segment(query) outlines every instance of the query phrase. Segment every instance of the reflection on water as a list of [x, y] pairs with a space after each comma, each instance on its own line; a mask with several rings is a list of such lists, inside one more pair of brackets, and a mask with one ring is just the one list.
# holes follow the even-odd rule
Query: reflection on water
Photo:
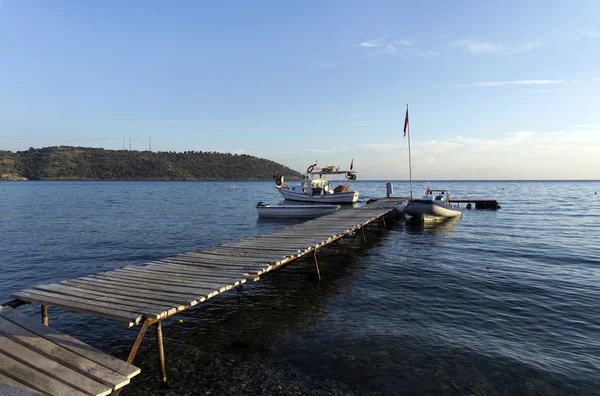
[[434, 221], [409, 221], [405, 222], [405, 227], [408, 232], [416, 233], [417, 232], [424, 232], [431, 233], [437, 235], [443, 235], [442, 231], [447, 230], [452, 228], [460, 221], [461, 217], [455, 217]]

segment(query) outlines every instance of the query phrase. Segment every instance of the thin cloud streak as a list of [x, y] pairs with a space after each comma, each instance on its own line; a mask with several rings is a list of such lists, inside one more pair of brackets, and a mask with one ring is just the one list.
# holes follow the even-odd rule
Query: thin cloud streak
[[441, 53], [436, 51], [426, 51], [424, 52], [419, 52], [419, 56], [426, 58], [433, 57], [437, 57], [441, 56]]
[[598, 32], [590, 30], [585, 31], [581, 30], [583, 31], [578, 31], [576, 35], [575, 40], [580, 41], [584, 41], [596, 39], [600, 38], [600, 34]]
[[458, 84], [454, 86], [459, 87], [500, 87], [510, 85], [518, 85], [516, 86], [525, 85], [542, 85], [557, 84], [561, 84], [565, 83], [565, 80], [516, 80], [514, 81], [496, 81], [480, 82], [464, 84]]
[[385, 36], [379, 37], [381, 38], [370, 40], [364, 41], [358, 44], [358, 47], [365, 48], [369, 51], [367, 56], [372, 57], [385, 54], [393, 54], [397, 52], [397, 46], [408, 46], [412, 45], [412, 41], [403, 39], [404, 40], [399, 40], [387, 41]]
[[570, 128], [587, 129], [596, 129], [600, 128], [600, 124], [580, 124], [576, 125], [572, 125], [568, 127]]
[[129, 123], [134, 124], [146, 125], [167, 126], [179, 125], [196, 124], [202, 122], [202, 120], [192, 119], [167, 119], [163, 120], [152, 120], [132, 121]]
[[334, 62], [320, 62], [316, 65], [320, 68], [327, 69], [331, 69], [337, 66], [340, 63]]
[[455, 40], [451, 45], [468, 51], [472, 54], [479, 55], [485, 54], [502, 55], [514, 54], [528, 52], [536, 48], [541, 47], [543, 43], [540, 41], [536, 41], [526, 42], [512, 47], [508, 47], [503, 44], [476, 40]]

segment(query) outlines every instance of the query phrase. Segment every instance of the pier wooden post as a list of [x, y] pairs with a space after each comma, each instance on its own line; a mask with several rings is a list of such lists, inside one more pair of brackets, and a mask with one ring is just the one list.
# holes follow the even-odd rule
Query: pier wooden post
[[47, 306], [44, 304], [42, 304], [41, 307], [41, 313], [42, 323], [46, 326], [48, 326], [49, 323], [48, 318], [48, 313]]
[[388, 228], [387, 227], [385, 219], [385, 216], [381, 216], [382, 222], [384, 226], [384, 228]]
[[[135, 358], [140, 346], [144, 336], [149, 326], [152, 322], [151, 319], [146, 319], [143, 323], [133, 345], [127, 360], [127, 363], [132, 364]], [[119, 389], [112, 392], [111, 396], [119, 396], [121, 389]]]
[[366, 244], [367, 243], [366, 239], [365, 230], [364, 232], [364, 227], [365, 226], [361, 227], [362, 234], [364, 243]]
[[320, 272], [316, 255], [317, 248], [316, 250], [315, 248], [314, 253], [314, 260], [316, 267], [317, 272], [319, 280], [321, 280]]
[[156, 323], [156, 338], [159, 357], [159, 365], [161, 380], [161, 385], [166, 385], [167, 381], [165, 358], [163, 345], [162, 326], [162, 319]]

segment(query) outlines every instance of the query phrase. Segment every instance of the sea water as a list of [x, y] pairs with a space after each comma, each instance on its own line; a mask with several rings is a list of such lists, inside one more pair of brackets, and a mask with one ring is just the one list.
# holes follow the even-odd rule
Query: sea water
[[[318, 253], [322, 280], [317, 279], [313, 261], [305, 258], [279, 271], [263, 276], [260, 281], [223, 294], [165, 321], [163, 328], [171, 388], [162, 394], [475, 394], [480, 395], [545, 394], [600, 394], [600, 199], [600, 181], [431, 181], [432, 189], [449, 189], [451, 197], [493, 198], [503, 207], [498, 211], [466, 210], [460, 220], [442, 225], [401, 223], [371, 226], [365, 245], [361, 236], [351, 237]], [[148, 261], [277, 230], [299, 221], [266, 221], [258, 219], [255, 208], [257, 201], [274, 204], [282, 201], [271, 182], [0, 182], [0, 303], [8, 301], [10, 293], [43, 283], [50, 283]], [[125, 329], [111, 320], [49, 308], [51, 326], [125, 359], [139, 328]], [[135, 361], [144, 371], [122, 394], [158, 394], [155, 344], [150, 331]], [[369, 198], [386, 196], [386, 181], [357, 181], [353, 185], [361, 194], [360, 206]], [[395, 196], [409, 196], [409, 182], [394, 182]], [[415, 197], [424, 194], [427, 182], [413, 182]], [[39, 307], [24, 306], [18, 310], [39, 317]]]

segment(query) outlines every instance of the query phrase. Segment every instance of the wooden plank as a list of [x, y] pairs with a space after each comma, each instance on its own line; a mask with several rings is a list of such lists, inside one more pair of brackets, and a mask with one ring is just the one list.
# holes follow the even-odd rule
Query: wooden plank
[[[169, 269], [170, 270], [184, 271], [190, 268], [194, 270], [194, 272], [204, 276], [219, 278], [225, 276], [230, 277], [235, 277], [244, 276], [244, 278], [249, 271], [239, 270], [217, 269], [208, 268], [197, 265], [183, 264], [167, 262], [152, 262], [145, 266], [145, 268]], [[261, 270], [260, 273], [267, 272]]]
[[[153, 264], [171, 264], [186, 265], [192, 267], [216, 270], [224, 273], [228, 271], [232, 273], [243, 273], [249, 271], [264, 271], [274, 264], [270, 264], [264, 263], [260, 265], [256, 264], [250, 265], [232, 265], [228, 264], [224, 265], [215, 264], [213, 258], [211, 261], [199, 258], [194, 260], [176, 259], [178, 260], [165, 259], [160, 262], [153, 262]], [[203, 262], [204, 260], [208, 262]]]
[[193, 279], [204, 280], [208, 282], [214, 282], [220, 284], [232, 284], [235, 286], [247, 282], [241, 275], [238, 277], [229, 277], [225, 275], [221, 277], [211, 277], [206, 275], [201, 272], [197, 272], [192, 269], [178, 271], [167, 268], [163, 268], [160, 266], [141, 266], [143, 267], [135, 266], [125, 266], [118, 270], [135, 272], [148, 273], [164, 274], [164, 276], [186, 276]]
[[[113, 388], [96, 381], [94, 375], [85, 376], [80, 373], [73, 370], [61, 362], [60, 357], [52, 359], [12, 340], [0, 333], [0, 353], [10, 357], [61, 382], [65, 383], [82, 392], [95, 395], [106, 395], [110, 394]], [[0, 327], [3, 331], [8, 327], [4, 323], [0, 322]], [[22, 334], [28, 334], [36, 338], [32, 333], [24, 332]], [[18, 329], [23, 329], [16, 325], [10, 323]], [[48, 340], [39, 339], [53, 345]], [[122, 377], [128, 384], [129, 379]], [[72, 354], [82, 359], [79, 355]], [[9, 331], [14, 330], [9, 328]]]
[[216, 287], [221, 287], [236, 286], [245, 281], [241, 275], [236, 281], [233, 278], [228, 280], [222, 279], [203, 277], [191, 272], [175, 272], [155, 271], [138, 267], [137, 269], [126, 268], [122, 268], [114, 271], [116, 272], [158, 277], [159, 276], [164, 278], [169, 276], [174, 278], [185, 279], [196, 282], [213, 285]]
[[198, 296], [190, 296], [168, 293], [159, 293], [151, 291], [139, 289], [140, 288], [134, 289], [130, 287], [125, 287], [93, 280], [86, 280], [81, 278], [65, 281], [61, 281], [58, 283], [65, 285], [75, 287], [79, 287], [83, 289], [89, 289], [108, 293], [112, 293], [120, 295], [124, 297], [129, 296], [137, 296], [141, 298], [146, 297], [151, 298], [169, 303], [187, 306], [193, 306], [200, 302], [204, 301], [204, 297], [198, 298]]
[[34, 369], [4, 354], [0, 353], [0, 373], [1, 373], [27, 385], [27, 386], [44, 394], [56, 396], [89, 396], [89, 394], [84, 393], [72, 387]]
[[112, 278], [119, 278], [138, 282], [149, 282], [157, 284], [162, 284], [170, 286], [200, 288], [206, 290], [216, 291], [220, 293], [230, 290], [233, 286], [232, 284], [226, 285], [216, 284], [218, 283], [203, 282], [184, 277], [177, 277], [173, 276], [169, 277], [165, 277], [164, 275], [132, 272], [128, 271], [115, 270], [108, 273], [101, 273], [96, 275], [106, 275]]
[[261, 253], [266, 252], [269, 256], [272, 252], [274, 253], [282, 253], [292, 255], [294, 255], [302, 252], [307, 249], [301, 249], [296, 246], [290, 247], [284, 247], [280, 245], [262, 245], [264, 246], [256, 245], [219, 245], [212, 248], [204, 249], [201, 251], [220, 251], [243, 252], [259, 252]]
[[145, 293], [155, 293], [164, 295], [183, 296], [186, 300], [191, 299], [196, 299], [193, 301], [197, 301], [200, 299], [205, 299], [206, 296], [195, 290], [191, 293], [187, 291], [176, 290], [176, 288], [163, 287], [159, 290], [151, 285], [141, 285], [137, 283], [123, 282], [111, 279], [106, 279], [102, 277], [96, 277], [92, 275], [92, 276], [73, 279], [72, 281], [83, 281], [87, 283], [96, 284], [100, 286], [117, 288], [121, 290], [129, 288], [129, 289], [141, 291]]
[[207, 249], [203, 250], [202, 253], [217, 255], [227, 257], [235, 257], [240, 258], [255, 257], [260, 259], [267, 263], [274, 260], [276, 261], [280, 261], [285, 258], [292, 257], [297, 257], [305, 253], [296, 248], [293, 252], [280, 250], [276, 251], [261, 250], [257, 250], [253, 248], [232, 248], [220, 247], [222, 248]]
[[197, 252], [191, 252], [179, 256], [168, 258], [171, 259], [176, 259], [187, 258], [192, 259], [201, 258], [213, 260], [220, 260], [223, 262], [227, 261], [227, 264], [232, 263], [240, 262], [245, 263], [276, 263], [280, 262], [286, 258], [282, 257], [250, 257], [230, 256], [224, 259], [223, 255], [217, 255], [209, 253]]
[[37, 296], [37, 298], [49, 298], [60, 299], [75, 304], [86, 304], [92, 306], [113, 310], [140, 316], [147, 315], [155, 319], [160, 319], [158, 314], [151, 312], [144, 312], [133, 307], [104, 302], [100, 300], [95, 300], [93, 298], [71, 296], [63, 294], [59, 294], [54, 292], [32, 289], [21, 290], [21, 292], [29, 293]]
[[[44, 396], [37, 391], [24, 389], [24, 385], [17, 387], [2, 383], [2, 376], [0, 373], [0, 395], [9, 396]], [[13, 382], [17, 383], [16, 381]], [[9, 377], [4, 377], [7, 378]]]
[[241, 258], [229, 256], [206, 254], [192, 257], [190, 256], [180, 256], [172, 258], [168, 258], [160, 261], [170, 261], [183, 262], [195, 264], [210, 265], [223, 268], [225, 267], [234, 269], [238, 269], [263, 267], [269, 265], [273, 265], [279, 262], [287, 260], [288, 259], [258, 259], [248, 260]]
[[123, 322], [130, 327], [138, 323], [141, 319], [142, 315], [129, 312], [125, 312], [96, 306], [89, 304], [77, 303], [62, 299], [42, 296], [28, 292], [21, 291], [11, 294], [12, 298], [20, 299], [32, 303], [39, 304], [43, 304], [77, 312], [101, 316]]
[[109, 294], [91, 293], [87, 291], [79, 290], [58, 284], [51, 284], [47, 285], [42, 285], [34, 286], [33, 289], [57, 294], [64, 295], [109, 303], [113, 303], [118, 305], [131, 307], [131, 309], [140, 310], [141, 313], [149, 312], [162, 313], [157, 316], [162, 317], [177, 313], [176, 307], [159, 304], [153, 304], [147, 301], [137, 301], [114, 296]]
[[0, 310], [0, 316], [7, 318], [25, 328], [29, 331], [88, 359], [112, 370], [128, 378], [131, 378], [140, 373], [140, 369], [119, 359], [113, 357], [82, 342], [68, 335], [62, 333], [50, 327], [44, 325], [40, 322], [21, 313], [9, 307], [5, 307]]
[[41, 394], [32, 388], [29, 387], [24, 384], [13, 379], [0, 373], [0, 395], [15, 396], [41, 396]]
[[174, 263], [190, 265], [198, 267], [209, 268], [237, 271], [242, 271], [250, 269], [262, 268], [271, 264], [265, 261], [255, 262], [243, 262], [226, 260], [226, 261], [222, 260], [222, 256], [212, 256], [211, 258], [187, 257], [169, 258], [159, 261], [151, 262], [148, 264], [161, 263]]
[[172, 285], [167, 285], [160, 283], [142, 280], [138, 280], [127, 277], [120, 277], [116, 275], [92, 275], [87, 278], [96, 279], [102, 279], [110, 282], [111, 283], [132, 287], [143, 287], [152, 290], [164, 292], [169, 292], [194, 295], [195, 294], [199, 296], [211, 297], [219, 293], [216, 291], [204, 288], [188, 287], [183, 287]]

